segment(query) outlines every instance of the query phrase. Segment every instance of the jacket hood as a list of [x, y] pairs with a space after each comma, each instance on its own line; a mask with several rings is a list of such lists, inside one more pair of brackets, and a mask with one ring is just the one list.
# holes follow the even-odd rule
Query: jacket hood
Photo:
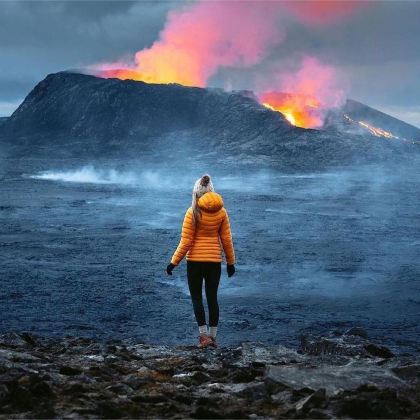
[[204, 211], [211, 212], [216, 212], [223, 208], [224, 204], [221, 195], [215, 192], [207, 192], [202, 196], [201, 196], [197, 202], [198, 206]]

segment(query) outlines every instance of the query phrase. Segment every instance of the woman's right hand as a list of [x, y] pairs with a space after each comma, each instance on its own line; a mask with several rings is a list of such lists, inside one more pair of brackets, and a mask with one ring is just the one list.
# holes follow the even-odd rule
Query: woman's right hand
[[173, 264], [171, 263], [167, 265], [167, 269], [166, 270], [168, 275], [172, 275], [172, 272], [173, 270], [176, 266]]
[[235, 267], [232, 263], [232, 265], [227, 265], [227, 269], [228, 277], [232, 277], [234, 275], [235, 271]]

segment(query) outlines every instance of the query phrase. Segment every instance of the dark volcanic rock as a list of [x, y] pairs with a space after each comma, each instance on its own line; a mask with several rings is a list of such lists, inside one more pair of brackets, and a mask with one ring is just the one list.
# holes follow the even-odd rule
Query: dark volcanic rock
[[343, 390], [349, 390], [356, 389], [365, 383], [373, 384], [379, 388], [386, 388], [388, 387], [397, 388], [403, 385], [403, 381], [385, 369], [372, 363], [371, 365], [365, 361], [356, 361], [340, 366], [330, 363], [326, 363], [314, 365], [310, 363], [300, 364], [293, 366], [270, 366], [266, 374], [267, 379], [281, 384], [293, 389], [308, 388], [314, 390], [325, 389], [329, 395], [334, 395]]
[[48, 76], [34, 88], [15, 112], [0, 127], [0, 138], [11, 156], [47, 156], [51, 158], [85, 157], [136, 157], [143, 160], [160, 161], [170, 149], [172, 159], [203, 158], [221, 163], [260, 164], [278, 165], [287, 170], [308, 169], [312, 170], [355, 163], [364, 163], [398, 158], [419, 151], [417, 145], [337, 132], [301, 129], [290, 125], [283, 116], [262, 106], [248, 93], [188, 87], [175, 84], [160, 85], [128, 80], [105, 79], [65, 71]]
[[385, 346], [370, 343], [365, 346], [365, 348], [368, 353], [374, 356], [385, 358], [390, 358], [394, 356], [393, 352]]
[[344, 333], [347, 335], [354, 335], [359, 336], [366, 339], [368, 338], [368, 334], [366, 330], [364, 328], [358, 327], [353, 327], [351, 328]]
[[346, 356], [304, 355], [282, 346], [266, 346], [260, 343], [247, 342], [236, 348], [198, 349], [192, 346], [171, 347], [158, 345], [96, 342], [90, 339], [66, 337], [61, 339], [49, 339], [31, 336], [32, 346], [19, 334], [0, 335], [0, 417], [49, 418], [85, 417], [90, 418], [337, 418], [414, 418], [420, 411], [420, 397], [418, 391], [418, 360], [413, 356], [406, 355], [401, 360], [396, 356], [391, 361], [375, 357]]
[[64, 366], [62, 367], [61, 367], [59, 372], [60, 374], [70, 376], [77, 375], [83, 372], [82, 371], [82, 370], [78, 368], [70, 366]]
[[[414, 407], [410, 396], [406, 396], [402, 394], [398, 394], [395, 390], [388, 389], [384, 390], [379, 390], [371, 386], [364, 386], [353, 392], [344, 392], [342, 398], [337, 404], [334, 409], [335, 416], [339, 417], [367, 419], [371, 418], [376, 419], [380, 418], [385, 419], [390, 419], [405, 418], [411, 415], [407, 414], [412, 411]], [[414, 418], [418, 418], [418, 414]]]
[[404, 366], [400, 366], [393, 368], [393, 372], [399, 377], [407, 381], [420, 384], [420, 364], [409, 364]]
[[338, 355], [351, 356], [368, 357], [372, 356], [384, 358], [390, 358], [394, 356], [393, 352], [391, 350], [384, 346], [369, 342], [367, 339], [367, 333], [362, 329], [350, 329], [342, 335], [331, 337], [322, 337], [310, 335], [304, 335], [300, 337], [300, 352], [313, 355]]

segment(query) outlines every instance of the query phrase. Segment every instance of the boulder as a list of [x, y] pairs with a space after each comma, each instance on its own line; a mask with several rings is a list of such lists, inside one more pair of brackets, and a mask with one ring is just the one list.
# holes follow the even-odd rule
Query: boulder
[[325, 389], [328, 395], [334, 395], [344, 390], [356, 389], [363, 384], [367, 383], [371, 383], [378, 387], [399, 387], [403, 386], [403, 381], [387, 369], [362, 361], [357, 360], [344, 365], [332, 365], [324, 362], [317, 364], [303, 364], [279, 366], [268, 366], [265, 375], [265, 379], [268, 383], [273, 382], [292, 389], [309, 388], [315, 391], [321, 389]]

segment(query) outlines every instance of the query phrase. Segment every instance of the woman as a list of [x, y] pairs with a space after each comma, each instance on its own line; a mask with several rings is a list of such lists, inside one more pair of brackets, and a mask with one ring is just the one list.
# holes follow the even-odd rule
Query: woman
[[[214, 189], [210, 176], [206, 174], [195, 182], [192, 194], [192, 204], [186, 212], [183, 223], [180, 242], [167, 267], [167, 273], [172, 276], [172, 271], [182, 260], [186, 255], [188, 284], [191, 296], [195, 316], [199, 329], [199, 340], [198, 347], [205, 347], [209, 345], [217, 347], [216, 338], [219, 315], [219, 309], [217, 295], [221, 273], [222, 251], [222, 245], [226, 258], [228, 278], [235, 274], [235, 256], [228, 214], [224, 206], [222, 198]], [[205, 290], [209, 313], [209, 331], [207, 328], [202, 296], [203, 277], [205, 281]]]

